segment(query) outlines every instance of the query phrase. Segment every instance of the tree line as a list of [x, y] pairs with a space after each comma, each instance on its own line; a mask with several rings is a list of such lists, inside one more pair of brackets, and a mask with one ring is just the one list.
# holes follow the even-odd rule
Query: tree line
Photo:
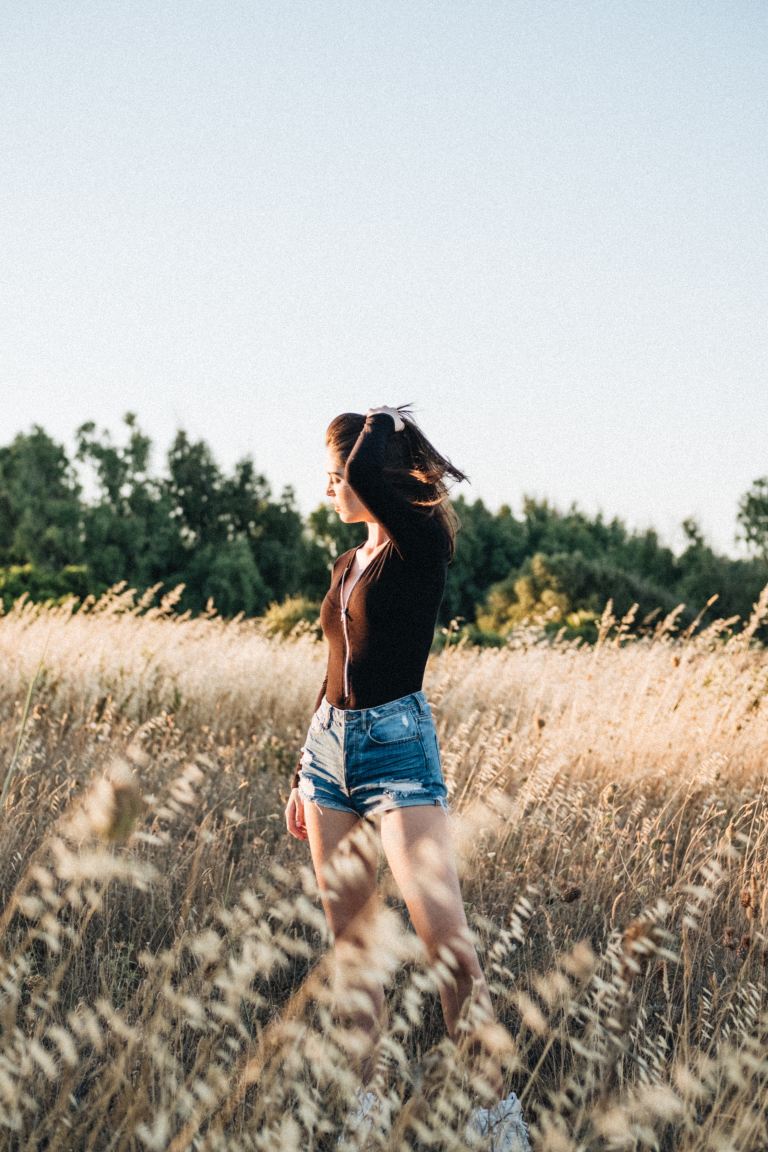
[[[32, 601], [98, 596], [122, 580], [140, 593], [159, 584], [166, 591], [184, 585], [176, 608], [194, 615], [210, 609], [211, 601], [221, 616], [263, 617], [282, 632], [301, 619], [315, 624], [334, 558], [365, 538], [363, 525], [344, 525], [324, 502], [303, 520], [290, 485], [276, 497], [249, 455], [238, 461], [229, 475], [218, 465], [208, 445], [178, 429], [159, 475], [150, 470], [152, 444], [132, 413], [125, 414], [123, 444], [88, 421], [77, 428], [74, 459], [37, 424], [0, 449], [0, 595], [5, 610], [23, 593]], [[552, 632], [594, 640], [600, 615], [609, 599], [618, 618], [634, 608], [635, 630], [643, 630], [684, 602], [678, 623], [736, 617], [744, 621], [768, 580], [768, 478], [760, 478], [739, 501], [736, 520], [742, 537], [752, 554], [748, 560], [715, 554], [693, 517], [682, 522], [686, 545], [679, 555], [660, 542], [655, 530], [630, 531], [619, 518], [588, 517], [573, 504], [565, 511], [526, 496], [519, 517], [505, 503], [494, 513], [479, 498], [469, 502], [461, 494], [452, 501], [462, 525], [438, 624], [445, 642], [459, 635], [477, 643], [500, 644], [521, 624], [535, 623]], [[88, 473], [96, 494], [85, 499], [81, 473]]]

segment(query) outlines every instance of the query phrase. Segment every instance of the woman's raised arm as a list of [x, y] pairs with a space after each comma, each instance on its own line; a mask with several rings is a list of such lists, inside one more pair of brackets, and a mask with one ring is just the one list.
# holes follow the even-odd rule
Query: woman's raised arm
[[384, 474], [384, 468], [387, 444], [390, 436], [402, 434], [396, 431], [395, 410], [369, 410], [363, 427], [345, 465], [345, 479], [375, 518], [385, 529], [402, 559], [422, 560], [444, 546], [445, 534], [438, 520], [417, 508], [391, 484]]

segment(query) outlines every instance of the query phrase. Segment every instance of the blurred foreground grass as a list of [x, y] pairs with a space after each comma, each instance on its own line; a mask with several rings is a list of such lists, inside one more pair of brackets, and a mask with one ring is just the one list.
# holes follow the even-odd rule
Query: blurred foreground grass
[[[82, 612], [22, 603], [0, 619], [0, 739], [5, 793], [0, 861], [0, 1147], [24, 1149], [340, 1149], [340, 1130], [353, 1080], [327, 998], [328, 940], [306, 845], [287, 836], [283, 814], [290, 777], [324, 670], [325, 649], [310, 639], [272, 640], [253, 621], [175, 617], [171, 599], [154, 610], [119, 588]], [[525, 632], [507, 649], [447, 648], [430, 659], [424, 684], [438, 727], [466, 906], [501, 1024], [509, 1085], [522, 1097], [535, 1148], [560, 1152], [599, 1149], [753, 1150], [768, 1147], [767, 860], [768, 659], [750, 640], [767, 607], [761, 600], [749, 628], [735, 636], [725, 621], [680, 638], [671, 617], [642, 641], [606, 616], [598, 646], [550, 645]], [[466, 1148], [462, 1123], [472, 1102], [454, 1047], [445, 1037], [433, 973], [426, 967], [396, 890], [381, 860], [384, 907], [376, 944], [390, 1000], [382, 1072], [395, 1120], [369, 1141], [370, 1148]]]

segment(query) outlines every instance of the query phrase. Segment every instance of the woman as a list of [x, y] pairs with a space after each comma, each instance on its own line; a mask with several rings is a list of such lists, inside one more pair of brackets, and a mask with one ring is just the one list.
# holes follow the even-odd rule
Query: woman
[[[327, 669], [292, 784], [285, 815], [289, 834], [308, 841], [325, 913], [332, 933], [337, 967], [346, 974], [339, 987], [367, 992], [371, 1008], [348, 1012], [348, 1018], [364, 1037], [358, 1110], [362, 1115], [373, 1102], [365, 1087], [372, 1077], [384, 1005], [384, 987], [366, 978], [365, 937], [377, 910], [375, 857], [353, 833], [361, 820], [377, 828], [386, 858], [430, 961], [446, 948], [452, 958], [453, 980], [439, 983], [442, 1008], [448, 1034], [468, 1052], [484, 1055], [483, 1074], [500, 1096], [503, 1082], [498, 1060], [483, 1047], [481, 1027], [473, 1039], [458, 1026], [473, 1005], [475, 1019], [494, 1020], [489, 993], [468, 928], [450, 838], [447, 797], [432, 714], [421, 686], [454, 545], [456, 523], [443, 478], [467, 479], [423, 437], [409, 412], [385, 406], [335, 417], [326, 431], [328, 494], [343, 523], [368, 523], [367, 541], [337, 557], [319, 618], [329, 645]], [[356, 870], [329, 867], [345, 853], [358, 856]]]

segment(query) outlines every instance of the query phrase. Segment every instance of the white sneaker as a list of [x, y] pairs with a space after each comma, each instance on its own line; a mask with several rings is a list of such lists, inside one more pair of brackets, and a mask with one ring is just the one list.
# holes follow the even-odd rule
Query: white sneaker
[[506, 1098], [490, 1108], [478, 1108], [471, 1115], [465, 1130], [465, 1135], [468, 1139], [471, 1134], [491, 1137], [486, 1146], [489, 1152], [531, 1152], [526, 1125], [523, 1118], [521, 1104], [515, 1093], [511, 1092]]

